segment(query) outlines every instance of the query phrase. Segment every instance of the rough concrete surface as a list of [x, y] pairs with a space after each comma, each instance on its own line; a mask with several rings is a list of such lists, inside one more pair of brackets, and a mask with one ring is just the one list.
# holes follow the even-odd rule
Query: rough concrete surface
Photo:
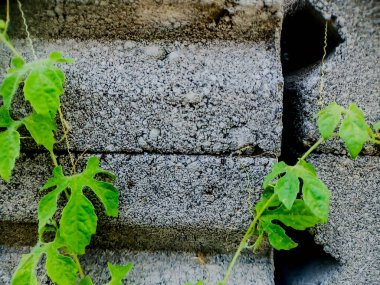
[[327, 284], [378, 284], [380, 280], [380, 242], [379, 238], [380, 228], [380, 210], [379, 203], [380, 175], [380, 157], [361, 156], [355, 162], [346, 157], [342, 157], [325, 154], [311, 156], [311, 160], [316, 166], [319, 175], [329, 188], [332, 194], [330, 211], [328, 224], [318, 227], [315, 231], [315, 241], [324, 246], [324, 250], [339, 260], [342, 264], [338, 274], [333, 275]]
[[[133, 39], [168, 39], [172, 40], [189, 39], [193, 40], [217, 38], [244, 40], [242, 39], [254, 40], [271, 37], [280, 30], [283, 14], [281, 0], [247, 0], [243, 1], [203, 0], [199, 1], [187, 0], [130, 0], [126, 1], [116, 0], [107, 0], [103, 1], [93, 0], [60, 0], [56, 1], [50, 0], [35, 1], [31, 0], [24, 0], [23, 3], [26, 17], [32, 34], [40, 38], [77, 38], [86, 39], [90, 38]], [[12, 31], [14, 35], [23, 35], [22, 22], [15, 0], [12, 9], [13, 14]]]
[[[237, 159], [232, 157], [195, 156], [173, 155], [126, 155], [116, 154], [101, 156], [104, 167], [115, 172], [118, 177], [116, 184], [121, 191], [119, 219], [102, 219], [98, 237], [95, 240], [95, 245], [104, 246], [127, 246], [136, 248], [175, 249], [213, 251], [232, 251], [242, 236], [251, 219], [250, 206], [261, 197], [261, 181], [276, 160], [263, 157]], [[10, 185], [0, 184], [0, 227], [3, 233], [0, 238], [0, 243], [34, 244], [36, 238], [35, 230], [37, 203], [40, 197], [38, 190], [48, 178], [51, 161], [46, 155], [33, 155], [29, 158], [24, 155], [18, 161]], [[248, 178], [251, 184], [249, 188], [245, 187]], [[245, 173], [249, 171], [249, 179]]]
[[[364, 111], [369, 122], [373, 123], [380, 119], [380, 82], [379, 78], [380, 70], [380, 30], [379, 26], [380, 12], [380, 5], [378, 1], [364, 1], [342, 0], [330, 2], [326, 1], [314, 0], [309, 2], [328, 19], [332, 15], [336, 16], [335, 25], [344, 41], [326, 58], [323, 102], [326, 107], [332, 100], [346, 107], [351, 102], [358, 104]], [[296, 72], [286, 77], [285, 82], [286, 88], [292, 90], [297, 95], [290, 98], [295, 106], [296, 126], [300, 141], [309, 146], [317, 139], [318, 133], [313, 118], [319, 109], [318, 103], [320, 79], [320, 62]], [[338, 154], [347, 154], [342, 142], [331, 142], [319, 148], [325, 152], [332, 152]], [[368, 145], [364, 153], [371, 154], [379, 154], [380, 150]]]
[[[126, 264], [130, 262], [134, 262], [134, 267], [126, 279], [126, 284], [143, 285], [181, 285], [186, 282], [190, 282], [194, 283], [198, 280], [205, 280], [207, 284], [215, 284], [222, 279], [232, 256], [228, 255], [204, 255], [202, 261], [199, 260], [196, 253], [172, 252], [139, 252], [123, 250], [118, 251], [102, 250], [90, 250], [87, 255], [80, 258], [83, 265], [84, 272], [92, 277], [94, 284], [104, 284], [110, 280], [110, 276], [107, 267], [107, 261], [118, 264]], [[229, 284], [234, 285], [250, 284], [255, 285], [270, 285], [274, 284], [273, 275], [274, 270], [271, 258], [265, 257], [244, 256], [244, 254], [237, 263], [231, 276]], [[0, 280], [1, 284], [9, 284], [12, 272], [17, 265], [22, 253], [28, 252], [28, 248], [18, 248], [0, 247]], [[39, 274], [41, 284], [50, 284], [44, 277], [44, 273], [40, 271]]]
[[[66, 92], [62, 97], [64, 114], [72, 129], [69, 138], [74, 149], [81, 151], [88, 149], [92, 151], [188, 153], [215, 153], [232, 152], [244, 146], [250, 145], [258, 153], [264, 151], [279, 155], [280, 150], [282, 123], [282, 92], [283, 82], [278, 48], [275, 42], [240, 43], [225, 41], [212, 41], [200, 43], [180, 43], [117, 41], [109, 42], [62, 40], [52, 42], [41, 42], [35, 46], [40, 56], [46, 56], [52, 50], [59, 50], [76, 60], [76, 64], [64, 68], [67, 72]], [[16, 46], [28, 52], [28, 42], [16, 42]], [[3, 67], [9, 64], [9, 59], [6, 55], [2, 61]], [[65, 148], [64, 143], [60, 148]]]

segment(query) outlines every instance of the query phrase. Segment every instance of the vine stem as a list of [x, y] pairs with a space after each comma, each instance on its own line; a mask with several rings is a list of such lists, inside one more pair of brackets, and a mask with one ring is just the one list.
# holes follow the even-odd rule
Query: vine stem
[[[227, 283], [233, 268], [235, 264], [243, 249], [245, 248], [248, 241], [253, 235], [257, 222], [260, 218], [263, 213], [269, 206], [275, 198], [277, 194], [272, 194], [272, 195], [261, 209], [257, 214], [254, 219], [251, 223], [243, 238], [240, 243], [238, 248], [228, 268], [224, 278], [222, 282], [222, 284], [226, 285]], [[258, 238], [255, 243], [254, 248], [254, 252], [260, 246], [260, 242], [256, 242], [261, 239]]]
[[79, 273], [82, 280], [85, 276], [79, 260], [76, 254], [75, 254], [71, 256], [73, 257], [73, 259], [77, 266], [79, 270]]
[[325, 141], [324, 138], [321, 137], [315, 144], [311, 147], [310, 148], [300, 159], [301, 160], [305, 160], [310, 154], [311, 153], [321, 144]]

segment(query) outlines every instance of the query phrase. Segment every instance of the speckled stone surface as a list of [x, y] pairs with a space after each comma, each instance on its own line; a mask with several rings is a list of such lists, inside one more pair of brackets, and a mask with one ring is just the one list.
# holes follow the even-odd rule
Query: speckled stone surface
[[[248, 145], [260, 152], [268, 152], [279, 156], [280, 150], [282, 123], [282, 95], [283, 81], [279, 56], [279, 50], [275, 41], [242, 43], [226, 41], [210, 41], [202, 43], [179, 43], [119, 41], [105, 42], [89, 41], [59, 40], [54, 42], [44, 41], [35, 44], [39, 55], [46, 56], [50, 50], [59, 50], [76, 60], [76, 64], [64, 68], [67, 72], [66, 93], [62, 96], [63, 110], [72, 130], [69, 137], [74, 150], [82, 151], [86, 149], [93, 151], [187, 153], [229, 153]], [[28, 42], [19, 41], [14, 44], [28, 53]], [[6, 55], [2, 61], [4, 67], [9, 64], [9, 59]], [[18, 104], [17, 109], [24, 110]]]
[[[258, 200], [261, 194], [261, 181], [276, 160], [263, 157], [245, 158], [202, 156], [168, 155], [118, 155], [102, 155], [102, 163], [104, 167], [115, 172], [118, 177], [116, 183], [121, 193], [118, 219], [107, 219], [103, 217], [102, 211], [98, 211], [102, 217], [97, 237], [94, 242], [95, 246], [120, 247], [124, 246], [142, 249], [152, 248], [157, 249], [220, 251], [232, 251], [244, 233], [251, 219], [250, 206]], [[33, 155], [33, 157], [23, 157], [18, 161], [10, 185], [0, 184], [0, 227], [2, 231], [0, 243], [33, 244], [36, 238], [37, 201], [40, 197], [38, 190], [48, 178], [51, 163], [47, 155]], [[249, 172], [249, 179], [242, 166]], [[252, 184], [250, 188], [246, 187], [248, 181]]]
[[[223, 279], [223, 275], [227, 269], [228, 263], [233, 257], [229, 255], [204, 255], [201, 262], [197, 257], [201, 254], [180, 252], [139, 252], [123, 250], [116, 251], [104, 250], [90, 250], [86, 256], [80, 258], [83, 265], [84, 272], [92, 277], [94, 284], [104, 284], [110, 280], [110, 276], [107, 267], [107, 261], [118, 264], [134, 263], [134, 268], [125, 280], [126, 284], [147, 285], [181, 285], [186, 282], [190, 282], [194, 283], [198, 280], [205, 280], [206, 284], [215, 284]], [[243, 255], [236, 264], [228, 284], [235, 285], [251, 284], [254, 285], [270, 285], [274, 284], [273, 275], [274, 270], [271, 257], [256, 257]], [[0, 247], [0, 280], [1, 284], [10, 284], [11, 275], [21, 256], [21, 253], [27, 252], [28, 248], [18, 248]], [[41, 284], [50, 284], [44, 277], [43, 272], [39, 271], [40, 280]]]
[[[167, 39], [172, 40], [189, 39], [193, 40], [219, 38], [223, 39], [254, 40], [271, 37], [280, 30], [283, 14], [281, 0], [246, 0], [242, 1], [204, 0], [200, 1], [184, 0], [100, 0], [42, 0], [38, 1], [28, 0], [22, 2], [32, 35], [41, 38], [66, 38], [97, 39], [101, 38], [118, 39]], [[20, 29], [22, 22], [16, 3], [12, 1], [15, 5], [12, 9], [13, 24], [10, 29], [14, 36], [23, 35], [24, 31]]]
[[315, 241], [324, 246], [324, 250], [339, 260], [342, 264], [341, 268], [327, 280], [325, 284], [378, 284], [380, 280], [380, 241], [379, 237], [380, 229], [380, 209], [379, 205], [380, 173], [380, 157], [360, 156], [355, 162], [346, 157], [342, 157], [325, 154], [311, 156], [311, 160], [316, 166], [319, 175], [329, 188], [332, 194], [329, 220], [328, 224], [317, 227], [315, 231]]
[[[347, 0], [329, 1], [313, 0], [309, 2], [328, 19], [332, 15], [336, 16], [335, 25], [344, 41], [326, 58], [323, 102], [325, 106], [333, 100], [347, 108], [350, 102], [354, 102], [363, 109], [368, 121], [373, 123], [380, 119], [380, 82], [379, 78], [380, 70], [380, 30], [379, 26], [380, 12], [380, 5], [378, 1], [357, 1]], [[285, 78], [287, 88], [297, 94], [290, 99], [294, 102], [296, 120], [295, 124], [300, 140], [304, 145], [309, 146], [317, 139], [318, 133], [313, 118], [319, 109], [318, 101], [320, 78], [320, 63], [305, 68]], [[343, 155], [347, 153], [342, 143], [336, 141], [325, 144], [320, 150]], [[380, 150], [367, 145], [365, 153], [373, 155], [380, 155]]]

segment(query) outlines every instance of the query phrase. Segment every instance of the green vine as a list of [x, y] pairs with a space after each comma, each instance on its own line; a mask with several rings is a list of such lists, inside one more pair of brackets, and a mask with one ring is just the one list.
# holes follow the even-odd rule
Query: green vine
[[[115, 179], [114, 175], [100, 167], [100, 160], [96, 157], [90, 157], [83, 172], [77, 173], [75, 159], [70, 152], [70, 143], [67, 136], [69, 129], [62, 112], [60, 98], [64, 93], [65, 73], [59, 68], [59, 64], [73, 64], [74, 60], [63, 57], [62, 53], [54, 51], [46, 59], [37, 59], [33, 47], [34, 61], [27, 62], [16, 49], [10, 40], [7, 32], [10, 21], [9, 0], [7, 0], [6, 13], [6, 20], [0, 20], [0, 40], [13, 54], [11, 65], [0, 86], [0, 94], [2, 101], [0, 108], [0, 176], [6, 182], [10, 181], [13, 168], [20, 153], [20, 127], [24, 126], [37, 144], [43, 146], [50, 154], [54, 167], [52, 175], [40, 190], [45, 194], [38, 204], [38, 242], [29, 254], [23, 255], [17, 269], [12, 278], [12, 285], [37, 285], [36, 268], [44, 255], [46, 257], [45, 268], [49, 279], [58, 285], [93, 284], [91, 278], [83, 271], [78, 256], [85, 254], [92, 237], [96, 232], [98, 219], [93, 205], [84, 194], [84, 189], [92, 190], [104, 207], [105, 214], [110, 217], [118, 217], [119, 191], [113, 184], [95, 178], [99, 173]], [[317, 123], [321, 138], [292, 166], [282, 162], [276, 163], [264, 180], [262, 198], [254, 207], [254, 217], [237, 250], [220, 285], [226, 285], [232, 272], [234, 266], [242, 251], [246, 249], [257, 251], [266, 235], [272, 247], [278, 250], [288, 250], [298, 246], [286, 233], [281, 224], [299, 230], [304, 230], [320, 223], [326, 223], [328, 218], [330, 195], [329, 190], [319, 178], [313, 165], [307, 161], [308, 156], [320, 145], [333, 137], [338, 137], [343, 140], [351, 157], [356, 159], [366, 142], [380, 144], [380, 121], [371, 126], [366, 121], [363, 112], [356, 104], [351, 103], [347, 109], [333, 102], [317, 114]], [[17, 118], [12, 117], [12, 101], [23, 82], [23, 99], [30, 104], [33, 110], [27, 117]], [[54, 151], [54, 145], [64, 139], [71, 164], [70, 175], [65, 175], [63, 166], [59, 164]], [[134, 266], [130, 263], [126, 265], [107, 264], [112, 277], [109, 285], [122, 284], [122, 280]], [[60, 120], [63, 138], [56, 141], [57, 129], [56, 119]], [[60, 215], [58, 213], [58, 201], [61, 196], [67, 199]], [[323, 77], [321, 82], [320, 101], [323, 94]], [[201, 285], [204, 281], [198, 281], [196, 285]], [[21, 2], [19, 6], [22, 13]]]
[[[14, 56], [11, 61], [11, 65], [0, 86], [0, 95], [2, 99], [0, 110], [0, 175], [4, 181], [9, 182], [16, 161], [20, 154], [20, 137], [19, 129], [22, 125], [27, 129], [34, 141], [48, 150], [54, 165], [52, 176], [41, 189], [45, 194], [38, 204], [38, 242], [29, 254], [23, 255], [17, 269], [12, 278], [11, 285], [38, 285], [36, 268], [43, 256], [46, 255], [45, 270], [51, 281], [59, 285], [69, 285], [78, 284], [85, 285], [92, 284], [91, 278], [83, 272], [78, 256], [85, 254], [86, 249], [96, 231], [98, 219], [93, 205], [83, 193], [84, 189], [91, 189], [103, 205], [107, 216], [118, 217], [119, 191], [113, 184], [95, 179], [95, 175], [102, 174], [114, 179], [116, 178], [113, 174], [101, 168], [97, 157], [89, 157], [85, 170], [81, 173], [76, 173], [76, 164], [70, 150], [70, 144], [67, 136], [68, 128], [62, 113], [60, 98], [64, 93], [65, 74], [57, 64], [73, 64], [74, 60], [63, 57], [62, 53], [54, 51], [45, 59], [37, 59], [33, 48], [35, 60], [27, 63], [10, 41], [7, 31], [10, 21], [9, 0], [6, 7], [6, 20], [0, 20], [0, 41], [8, 47]], [[57, 132], [56, 118], [58, 114], [62, 125], [63, 140], [65, 140], [71, 163], [71, 175], [65, 176], [63, 166], [59, 165], [54, 151], [55, 139]], [[23, 97], [31, 106], [33, 110], [28, 116], [21, 118], [12, 118], [12, 102], [22, 82], [23, 84]], [[122, 265], [107, 264], [112, 277], [109, 285], [123, 284], [121, 282], [132, 268], [132, 264]], [[66, 201], [61, 214], [57, 218], [58, 202], [61, 195], [65, 195]], [[20, 1], [18, 6], [23, 14]], [[23, 17], [26, 28], [26, 18]]]

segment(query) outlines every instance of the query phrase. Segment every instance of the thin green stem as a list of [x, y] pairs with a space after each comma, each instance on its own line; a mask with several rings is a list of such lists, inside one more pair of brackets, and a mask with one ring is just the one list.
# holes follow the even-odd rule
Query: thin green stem
[[82, 280], [85, 276], [79, 260], [76, 254], [73, 254], [72, 256], [74, 261], [76, 264], [79, 270], [79, 273]]
[[[277, 194], [272, 194], [272, 195], [261, 209], [257, 214], [254, 219], [251, 223], [242, 240], [240, 243], [238, 248], [228, 268], [224, 278], [222, 282], [222, 284], [226, 285], [227, 283], [233, 268], [236, 262], [242, 251], [246, 246], [247, 243], [249, 239], [253, 236], [256, 225], [263, 213], [270, 205], [275, 198]], [[254, 245], [254, 250], [258, 248], [260, 244], [260, 241], [255, 247]]]
[[325, 141], [324, 138], [321, 137], [306, 153], [299, 159], [301, 160], [305, 160], [317, 147]]
[[7, 0], [6, 5], [6, 17], [5, 28], [3, 33], [5, 34], [7, 31], [10, 20], [10, 5], [9, 0]]

